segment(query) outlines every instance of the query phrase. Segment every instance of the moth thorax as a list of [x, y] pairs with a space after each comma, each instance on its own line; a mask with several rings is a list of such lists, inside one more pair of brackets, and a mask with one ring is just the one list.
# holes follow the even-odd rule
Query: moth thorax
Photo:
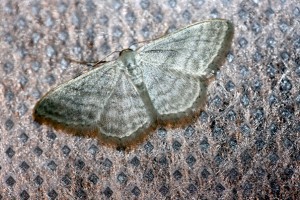
[[135, 85], [139, 85], [143, 82], [142, 77], [142, 72], [140, 68], [136, 64], [128, 63], [127, 67], [126, 65], [127, 73], [129, 74], [131, 79]]

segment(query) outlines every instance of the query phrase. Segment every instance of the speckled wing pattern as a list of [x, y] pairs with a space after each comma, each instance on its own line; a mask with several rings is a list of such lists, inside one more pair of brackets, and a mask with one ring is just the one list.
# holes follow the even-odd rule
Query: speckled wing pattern
[[101, 112], [100, 120], [98, 121], [98, 125], [101, 133], [103, 133], [107, 136], [117, 137], [119, 138], [126, 137], [130, 136], [136, 132], [141, 131], [150, 127], [154, 120], [153, 116], [151, 114], [147, 109], [147, 104], [146, 106], [141, 98], [140, 93], [136, 89], [134, 85], [129, 78], [123, 73], [121, 73], [118, 82], [104, 108]]
[[153, 121], [138, 93], [131, 82], [117, 67], [118, 62], [112, 62], [100, 67], [61, 85], [47, 93], [36, 105], [34, 110], [34, 119], [41, 122], [45, 120], [54, 124], [63, 125], [66, 129], [91, 130], [102, 133], [107, 136], [120, 138], [128, 136], [136, 131], [140, 129], [148, 128]]
[[178, 118], [192, 112], [202, 100], [205, 94], [206, 86], [201, 81], [218, 67], [230, 45], [233, 33], [233, 28], [231, 23], [225, 20], [208, 20], [190, 26], [154, 41], [138, 49], [137, 61], [138, 65], [142, 68], [144, 81], [154, 106], [161, 118], [166, 119]]
[[136, 51], [129, 52], [115, 61], [107, 63], [85, 74], [67, 82], [48, 92], [36, 105], [34, 111], [34, 119], [39, 122], [47, 121], [75, 130], [91, 130], [107, 138], [116, 138], [121, 144], [123, 139], [132, 138], [146, 130], [158, 121], [179, 119], [194, 112], [205, 97], [206, 86], [203, 80], [217, 68], [229, 47], [233, 33], [232, 25], [227, 20], [210, 20], [195, 24], [153, 41]]
[[92, 126], [99, 120], [100, 116], [99, 110], [102, 110], [117, 83], [119, 74], [114, 65], [109, 63], [108, 65], [98, 68], [67, 82], [48, 92], [35, 106], [34, 117], [37, 118], [41, 117], [69, 126]]

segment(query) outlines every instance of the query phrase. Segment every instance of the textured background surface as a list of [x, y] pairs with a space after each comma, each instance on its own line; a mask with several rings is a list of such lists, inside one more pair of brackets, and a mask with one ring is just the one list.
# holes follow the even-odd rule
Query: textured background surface
[[[184, 1], [166, 0], [156, 3], [145, 0], [129, 1], [113, 0], [108, 2], [92, 0], [84, 1], [25, 1], [21, 3], [5, 0], [0, 3], [0, 113], [0, 156], [0, 196], [4, 199], [55, 199], [78, 198], [144, 199], [163, 198], [181, 199], [218, 198], [228, 199], [237, 198], [271, 198], [296, 199], [300, 189], [299, 176], [300, 148], [299, 140], [300, 124], [299, 114], [300, 98], [299, 86], [300, 72], [300, 5], [298, 0], [265, 1], [255, 0], [240, 1], [228, 0], [213, 1], [197, 0]], [[149, 138], [133, 150], [129, 152], [118, 151], [106, 146], [99, 145], [95, 139], [77, 137], [53, 130], [46, 126], [40, 126], [32, 121], [31, 112], [37, 100], [51, 88], [87, 70], [87, 67], [68, 62], [65, 58], [70, 57], [77, 60], [100, 60], [113, 51], [122, 49], [137, 41], [143, 41], [160, 36], [168, 32], [197, 21], [216, 17], [229, 19], [235, 24], [235, 33], [232, 48], [226, 61], [209, 87], [207, 103], [202, 112], [192, 124], [188, 124], [182, 129], [167, 129], [161, 128], [151, 133]]]

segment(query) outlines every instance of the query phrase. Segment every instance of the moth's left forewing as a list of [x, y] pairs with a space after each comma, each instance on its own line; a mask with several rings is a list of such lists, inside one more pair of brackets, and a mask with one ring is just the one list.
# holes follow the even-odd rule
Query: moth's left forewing
[[104, 65], [78, 77], [60, 85], [46, 94], [35, 106], [33, 116], [36, 122], [49, 124], [60, 129], [64, 129], [71, 132], [80, 132], [81, 129], [85, 130], [89, 130], [97, 132], [97, 123], [99, 120], [100, 115], [109, 97], [116, 86], [119, 74], [116, 63], [112, 62]]

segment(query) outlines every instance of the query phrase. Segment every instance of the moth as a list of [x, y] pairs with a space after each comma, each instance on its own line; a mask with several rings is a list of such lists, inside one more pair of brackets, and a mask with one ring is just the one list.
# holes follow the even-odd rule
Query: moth
[[219, 67], [230, 47], [233, 34], [233, 26], [229, 21], [221, 19], [215, 19], [196, 23], [150, 42], [135, 51], [128, 49], [122, 50], [117, 60], [108, 62], [94, 69], [51, 90], [39, 100], [35, 106], [33, 116], [37, 122], [49, 124], [59, 129], [78, 134], [95, 134], [105, 142], [126, 146], [148, 134], [150, 129], [160, 124], [175, 123], [192, 115], [199, 110], [200, 105], [205, 101], [207, 84], [206, 79]]

